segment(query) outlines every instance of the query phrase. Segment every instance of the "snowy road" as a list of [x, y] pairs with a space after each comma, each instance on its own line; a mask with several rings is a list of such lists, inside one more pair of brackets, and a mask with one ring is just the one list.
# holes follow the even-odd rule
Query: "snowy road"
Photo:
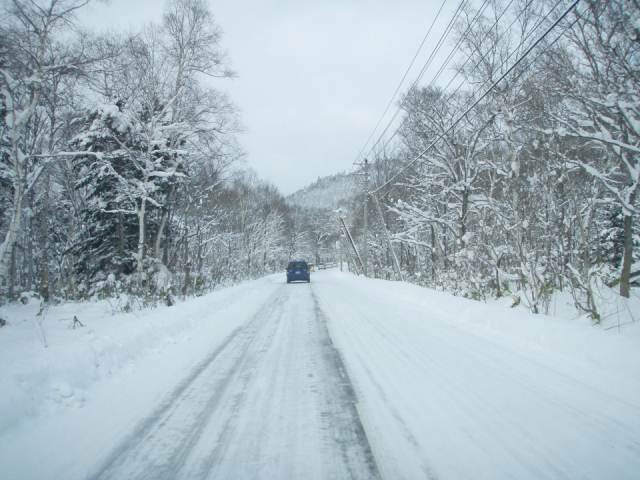
[[378, 478], [378, 473], [356, 409], [357, 400], [343, 364], [329, 337], [325, 322], [309, 284], [282, 285], [245, 325], [235, 331], [180, 384], [160, 407], [136, 427], [127, 439], [119, 445], [91, 479], [131, 479], [275, 478], [335, 479]]
[[[51, 348], [32, 351], [50, 363], [32, 371], [16, 362], [16, 376], [4, 375], [18, 389], [46, 376], [59, 379], [72, 365], [80, 370], [53, 391], [62, 403], [45, 403], [50, 409], [25, 418], [0, 433], [0, 471], [12, 479], [284, 479], [365, 478], [400, 479], [640, 479], [640, 338], [594, 330], [591, 326], [486, 305], [402, 283], [365, 279], [331, 270], [312, 274], [312, 282], [287, 285], [283, 274], [240, 285], [166, 309], [154, 310], [121, 326], [90, 320], [97, 332], [61, 329]], [[116, 369], [115, 359], [103, 377], [95, 373], [122, 348], [133, 351], [136, 340], [165, 346], [132, 357]], [[79, 406], [80, 379], [95, 379], [84, 388], [84, 402]], [[63, 337], [79, 342], [76, 350], [61, 344]], [[66, 368], [52, 370], [60, 361]]]
[[361, 399], [360, 411], [381, 472], [385, 478], [472, 479], [516, 478], [521, 479], [561, 478], [626, 479], [640, 478], [640, 390], [636, 379], [631, 387], [628, 378], [613, 378], [611, 373], [517, 343], [512, 338], [462, 322], [452, 322], [451, 318], [465, 311], [458, 306], [472, 303], [462, 299], [445, 298], [444, 305], [415, 301], [422, 292], [392, 283], [370, 281], [354, 282], [347, 276], [334, 275], [330, 282], [316, 284], [319, 303], [326, 312], [334, 339], [342, 352]]

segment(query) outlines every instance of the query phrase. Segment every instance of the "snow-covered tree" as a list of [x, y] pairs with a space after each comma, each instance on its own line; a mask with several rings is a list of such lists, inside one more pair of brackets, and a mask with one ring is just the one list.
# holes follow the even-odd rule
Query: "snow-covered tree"
[[[52, 140], [57, 125], [50, 125], [46, 133], [41, 131], [45, 115], [42, 99], [44, 90], [55, 91], [55, 84], [62, 77], [78, 70], [85, 60], [82, 51], [66, 51], [57, 40], [56, 36], [68, 26], [76, 11], [91, 0], [51, 0], [47, 2], [11, 0], [3, 3], [2, 22], [0, 26], [3, 53], [0, 65], [0, 96], [3, 114], [1, 122], [3, 145], [1, 175], [4, 181], [11, 184], [11, 213], [4, 231], [4, 237], [0, 246], [0, 279], [7, 280], [18, 236], [22, 226], [23, 206], [54, 152]], [[55, 115], [48, 120], [55, 122]]]
[[633, 225], [638, 215], [638, 194], [640, 187], [640, 7], [634, 0], [620, 0], [601, 2], [586, 0], [584, 8], [574, 10], [573, 15], [563, 22], [567, 31], [563, 45], [556, 49], [548, 64], [549, 77], [553, 79], [553, 87], [563, 98], [560, 111], [552, 113], [556, 124], [552, 132], [558, 135], [570, 135], [583, 141], [588, 145], [601, 151], [597, 156], [576, 155], [567, 161], [580, 167], [600, 181], [623, 214], [624, 247], [620, 276], [620, 295], [629, 297], [629, 283], [633, 261]]

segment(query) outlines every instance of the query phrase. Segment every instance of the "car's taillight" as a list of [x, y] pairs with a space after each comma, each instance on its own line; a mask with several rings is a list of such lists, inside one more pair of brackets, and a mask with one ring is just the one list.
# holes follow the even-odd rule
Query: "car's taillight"
[[310, 269], [307, 269], [307, 274], [310, 274]]
[[286, 271], [287, 276], [288, 274], [289, 276], [289, 272], [290, 273], [288, 269]]

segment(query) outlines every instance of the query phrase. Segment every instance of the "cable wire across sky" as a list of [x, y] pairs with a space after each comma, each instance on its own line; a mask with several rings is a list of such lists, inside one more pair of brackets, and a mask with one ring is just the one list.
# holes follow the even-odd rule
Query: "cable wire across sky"
[[[369, 193], [375, 194], [393, 182], [403, 173], [419, 160], [449, 132], [454, 128], [501, 82], [547, 37], [568, 14], [579, 4], [580, 0], [576, 0], [556, 20], [544, 33], [528, 46], [510, 67], [478, 97], [483, 85], [478, 86], [472, 94], [466, 104], [461, 107], [461, 112], [470, 101], [474, 102], [442, 133], [421, 152], [390, 179], [382, 185]], [[427, 88], [432, 87], [457, 53], [461, 51], [461, 46], [489, 2], [485, 0], [455, 45], [430, 82]], [[410, 87], [409, 93], [415, 88], [451, 31], [455, 21], [460, 15], [463, 9], [469, 5], [468, 0], [463, 0], [454, 13], [451, 20], [430, 55], [419, 75]], [[507, 57], [500, 66], [498, 71], [504, 70], [510, 60], [536, 32], [555, 10], [563, 0], [558, 0], [550, 10], [536, 22], [535, 26], [528, 31], [519, 44]], [[402, 108], [401, 103], [378, 139], [368, 151], [368, 157], [380, 143]], [[524, 7], [500, 36], [496, 43], [508, 32], [534, 1], [530, 0]], [[532, 65], [541, 56], [575, 23], [575, 21], [566, 28], [527, 65]], [[359, 159], [394, 100], [392, 98], [376, 127], [359, 154]], [[449, 86], [454, 82], [471, 57], [468, 57], [442, 91], [444, 93]], [[500, 13], [496, 18], [490, 30], [495, 27], [514, 1], [513, 0]], [[384, 144], [381, 149], [385, 149], [392, 139], [400, 130], [402, 123]], [[402, 81], [394, 94], [394, 99], [415, 60], [415, 56], [409, 68], [405, 74]], [[489, 51], [485, 53], [471, 68], [477, 69]], [[453, 94], [457, 93], [466, 81], [460, 83]], [[520, 78], [526, 69], [522, 69], [515, 78]], [[418, 51], [422, 48], [431, 28], [430, 28]], [[484, 42], [488, 35], [488, 30], [480, 42]], [[438, 13], [442, 10], [443, 4]]]
[[[576, 0], [545, 32], [542, 36], [537, 39], [503, 75], [491, 85], [484, 94], [480, 97], [454, 122], [427, 147], [416, 157], [404, 167], [393, 177], [375, 190], [369, 193], [374, 194], [391, 183], [412, 165], [424, 156], [428, 151], [460, 122], [476, 106], [510, 73], [520, 64], [547, 35], [552, 32], [555, 28], [578, 4], [582, 0]], [[556, 42], [560, 36], [552, 43]], [[539, 54], [536, 59], [540, 57]], [[550, 47], [548, 46], [545, 51]], [[521, 72], [518, 76], [522, 74]]]
[[[460, 40], [436, 75], [425, 89], [428, 90], [434, 87], [435, 83], [450, 61], [458, 51], [462, 40], [466, 38], [467, 31]], [[563, 0], [558, 0], [551, 10], [543, 17], [539, 19], [537, 23], [524, 37], [521, 42], [521, 46], [532, 36], [549, 16]], [[510, 32], [514, 25], [532, 4], [534, 0], [530, 0], [495, 41], [496, 44], [500, 42], [505, 35]], [[471, 58], [468, 56], [461, 66], [456, 69], [456, 73], [442, 90], [443, 94], [459, 76]], [[496, 19], [480, 41], [482, 43], [504, 15], [512, 4], [514, 0], [512, 0]], [[404, 119], [391, 135], [380, 149], [384, 150], [401, 129], [404, 123]], [[464, 108], [479, 94], [481, 88], [487, 84], [484, 83], [474, 89], [473, 93], [469, 96], [469, 100], [461, 107]], [[465, 78], [449, 96], [452, 97], [456, 95], [462, 87], [470, 83]], [[472, 69], [477, 69], [487, 56], [493, 49], [489, 49], [473, 66]], [[513, 55], [519, 50], [516, 47], [500, 65], [500, 69], [504, 68]], [[395, 118], [394, 116], [376, 144], [376, 145], [381, 141], [382, 137]], [[374, 147], [368, 154], [372, 153]]]

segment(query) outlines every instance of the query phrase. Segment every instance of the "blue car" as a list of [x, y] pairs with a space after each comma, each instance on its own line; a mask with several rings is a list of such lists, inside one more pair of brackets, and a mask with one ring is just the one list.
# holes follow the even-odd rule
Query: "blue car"
[[302, 261], [291, 261], [288, 266], [286, 270], [287, 279], [287, 283], [294, 281], [303, 281], [310, 282], [310, 268], [306, 262]]

